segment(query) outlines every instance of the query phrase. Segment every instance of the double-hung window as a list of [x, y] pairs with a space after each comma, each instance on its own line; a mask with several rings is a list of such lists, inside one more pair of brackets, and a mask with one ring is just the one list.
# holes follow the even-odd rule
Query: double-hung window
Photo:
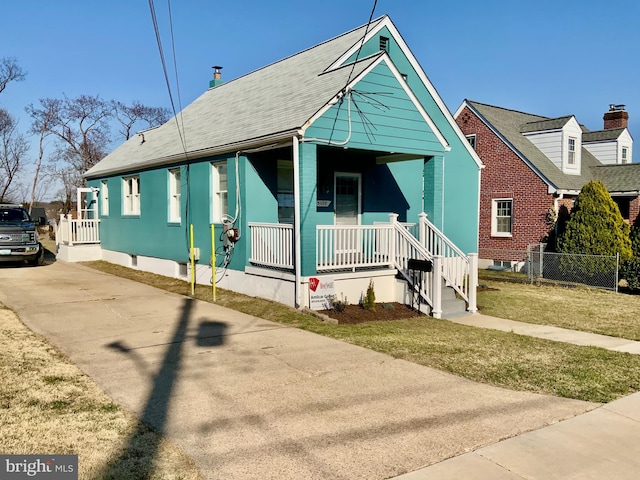
[[104, 217], [109, 215], [109, 199], [108, 180], [102, 180], [101, 183], [100, 194], [101, 192], [101, 213]]
[[572, 166], [576, 164], [576, 139], [572, 137], [568, 137], [568, 165], [572, 165]]
[[169, 206], [169, 222], [178, 223], [181, 221], [181, 177], [180, 168], [179, 168], [169, 170], [169, 196], [168, 200]]
[[513, 218], [513, 199], [506, 199], [503, 198], [499, 199], [493, 199], [492, 204], [492, 236], [499, 236], [508, 237], [512, 236]]
[[629, 163], [628, 154], [628, 148], [626, 147], [622, 147], [621, 152], [621, 163], [624, 164]]
[[212, 164], [212, 190], [213, 194], [212, 203], [212, 220], [216, 223], [223, 223], [228, 217], [228, 180], [227, 163], [218, 163], [216, 164]]
[[139, 176], [123, 177], [123, 211], [124, 215], [140, 215], [140, 180]]

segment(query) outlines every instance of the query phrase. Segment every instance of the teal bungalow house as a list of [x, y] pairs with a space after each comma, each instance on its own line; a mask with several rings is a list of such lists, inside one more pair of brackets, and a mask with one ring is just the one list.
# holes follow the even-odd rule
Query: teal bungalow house
[[324, 292], [357, 304], [372, 279], [378, 301], [411, 303], [419, 297], [434, 317], [450, 314], [447, 298], [464, 298], [463, 308], [474, 312], [477, 265], [480, 172], [482, 164], [388, 16], [224, 84], [217, 67], [209, 89], [168, 123], [134, 136], [85, 173], [89, 190], [95, 193], [102, 259], [110, 262], [195, 281], [209, 286], [215, 277], [217, 286], [299, 307], [317, 307], [317, 293]]

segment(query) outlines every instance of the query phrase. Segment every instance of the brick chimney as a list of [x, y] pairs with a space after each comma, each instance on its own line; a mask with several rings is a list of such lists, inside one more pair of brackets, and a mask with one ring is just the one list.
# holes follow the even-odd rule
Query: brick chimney
[[221, 72], [222, 66], [213, 66], [214, 72], [213, 78], [209, 83], [209, 88], [212, 88], [217, 86], [223, 83]]
[[619, 105], [611, 104], [609, 107], [609, 111], [605, 113], [603, 118], [604, 122], [604, 130], [619, 128], [627, 128], [628, 124], [628, 120], [629, 116], [627, 111], [625, 111], [625, 105]]

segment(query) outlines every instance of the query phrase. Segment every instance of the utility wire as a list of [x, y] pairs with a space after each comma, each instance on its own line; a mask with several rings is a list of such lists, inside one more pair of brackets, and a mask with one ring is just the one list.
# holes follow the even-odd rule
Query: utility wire
[[374, 2], [366, 28], [359, 47], [349, 75], [346, 84], [344, 88], [346, 89], [349, 84], [360, 55], [362, 49], [364, 45], [366, 37], [368, 33], [373, 17], [377, 4], [377, 0], [374, 0]]
[[[168, 0], [168, 10], [173, 58], [174, 67], [176, 79], [176, 85], [180, 110], [180, 122], [179, 122], [171, 87], [163, 48], [158, 24], [154, 0], [148, 0], [153, 25], [167, 89], [177, 129], [186, 163], [186, 184], [187, 190], [185, 214], [185, 224], [186, 228], [185, 233], [187, 248], [189, 252], [189, 223], [190, 201], [189, 160], [186, 145], [185, 137], [183, 133], [184, 127], [181, 102], [179, 90], [179, 85], [174, 33], [173, 28], [171, 7], [170, 0]], [[180, 124], [182, 122], [182, 130]]]
[[[374, 0], [373, 6], [359, 47], [357, 51], [356, 56], [353, 62], [349, 75], [345, 84], [341, 91], [342, 92], [347, 95], [351, 95], [347, 90], [357, 63], [372, 21], [376, 8], [377, 4], [377, 0]], [[329, 136], [329, 144], [331, 144], [336, 125], [341, 107], [345, 96], [341, 96], [332, 127], [331, 132]]]

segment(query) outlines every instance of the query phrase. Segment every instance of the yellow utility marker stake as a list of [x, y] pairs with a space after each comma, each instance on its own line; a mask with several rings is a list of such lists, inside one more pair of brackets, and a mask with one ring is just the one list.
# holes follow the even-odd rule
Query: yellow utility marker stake
[[195, 296], [195, 266], [194, 243], [194, 229], [193, 224], [190, 224], [190, 251], [191, 273], [191, 292], [192, 296]]
[[216, 269], [215, 246], [215, 225], [211, 223], [211, 257], [212, 279], [212, 288], [213, 302], [216, 302]]

